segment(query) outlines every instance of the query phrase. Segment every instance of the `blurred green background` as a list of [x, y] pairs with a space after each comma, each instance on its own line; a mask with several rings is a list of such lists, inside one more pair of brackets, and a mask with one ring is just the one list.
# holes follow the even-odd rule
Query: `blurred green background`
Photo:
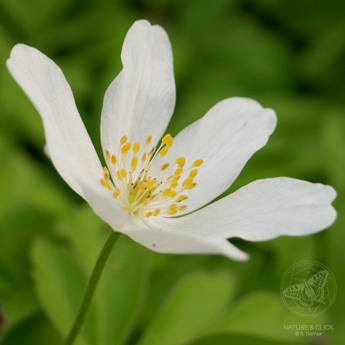
[[[262, 243], [235, 242], [252, 257], [247, 263], [239, 263], [215, 256], [176, 256], [155, 254], [122, 237], [107, 266], [85, 327], [77, 345], [138, 345], [313, 344], [342, 344], [344, 339], [345, 223], [345, 2], [341, 0], [244, 1], [240, 0], [48, 0], [0, 0], [0, 9], [0, 261], [0, 343], [4, 345], [54, 345], [59, 343], [72, 322], [87, 277], [109, 229], [60, 178], [43, 152], [44, 134], [39, 116], [7, 71], [5, 63], [14, 44], [21, 42], [36, 47], [50, 57], [61, 67], [72, 87], [80, 113], [98, 150], [100, 113], [104, 91], [121, 69], [120, 52], [125, 34], [135, 20], [144, 18], [163, 26], [169, 34], [174, 52], [177, 93], [176, 111], [169, 129], [173, 135], [186, 125], [202, 116], [216, 102], [231, 96], [250, 96], [278, 113], [278, 126], [267, 145], [251, 159], [230, 191], [256, 179], [267, 177], [286, 176], [330, 184], [337, 190], [338, 220], [329, 230], [307, 238], [284, 238]], [[336, 302], [327, 312], [316, 318], [295, 316], [283, 305], [279, 292], [280, 282], [286, 270], [293, 264], [306, 260], [315, 260], [327, 266], [334, 274], [338, 287]], [[323, 332], [321, 337], [297, 337], [282, 327], [287, 324], [333, 324], [333, 330]]]

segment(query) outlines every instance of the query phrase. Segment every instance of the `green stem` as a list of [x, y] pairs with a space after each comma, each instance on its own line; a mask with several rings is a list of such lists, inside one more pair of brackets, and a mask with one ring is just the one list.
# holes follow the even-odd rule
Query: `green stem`
[[93, 296], [97, 286], [100, 277], [107, 261], [112, 250], [120, 235], [120, 233], [115, 232], [111, 231], [99, 255], [90, 277], [85, 290], [83, 298], [78, 310], [76, 317], [67, 337], [62, 345], [71, 345], [74, 341], [79, 332], [82, 325], [89, 309], [91, 302]]

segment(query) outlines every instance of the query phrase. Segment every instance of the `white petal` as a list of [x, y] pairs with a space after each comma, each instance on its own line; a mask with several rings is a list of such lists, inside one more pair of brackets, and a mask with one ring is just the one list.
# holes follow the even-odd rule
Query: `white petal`
[[240, 261], [247, 260], [248, 256], [223, 238], [207, 238], [185, 232], [173, 231], [175, 232], [169, 232], [157, 229], [151, 229], [143, 225], [142, 228], [132, 231], [125, 232], [127, 235], [137, 242], [151, 250], [161, 253], [178, 254], [214, 254], [223, 255], [229, 258]]
[[[15, 46], [12, 50], [10, 58], [7, 62], [8, 69], [14, 78], [35, 106], [41, 117], [43, 122], [47, 144], [46, 148], [56, 168], [60, 174], [70, 186], [74, 190], [83, 197], [84, 197], [78, 181], [78, 175], [84, 174], [93, 178], [97, 181], [102, 177], [102, 168], [94, 148], [77, 110], [72, 92], [62, 72], [56, 64], [47, 57], [35, 49], [22, 44]], [[77, 172], [69, 170], [70, 165], [65, 163], [70, 159], [75, 161]], [[62, 151], [68, 154], [68, 158], [60, 154]]]
[[167, 156], [167, 160], [173, 161], [178, 157], [187, 157], [186, 167], [198, 159], [203, 159], [203, 163], [195, 180], [197, 187], [189, 191], [188, 208], [185, 212], [190, 212], [208, 203], [227, 189], [237, 177], [249, 158], [266, 143], [276, 124], [276, 117], [273, 110], [262, 108], [260, 104], [250, 99], [236, 97], [224, 100], [215, 105], [204, 117], [187, 127], [176, 136], [172, 147]]
[[123, 69], [107, 90], [102, 111], [101, 128], [102, 147], [115, 153], [121, 138], [125, 135], [132, 141], [144, 142], [149, 135], [153, 135], [152, 144], [155, 145], [163, 134], [172, 115], [175, 103], [175, 87], [171, 46], [166, 32], [160, 26], [152, 26], [146, 21], [142, 20], [134, 23], [128, 32], [123, 45], [122, 54]]
[[255, 181], [222, 199], [198, 211], [186, 216], [178, 218], [165, 218], [157, 219], [155, 224], [150, 225], [171, 231], [175, 229], [203, 236], [230, 238], [237, 237], [252, 241], [259, 241], [271, 239], [282, 235], [291, 236], [301, 236], [311, 234], [322, 230], [331, 225], [336, 217], [336, 213], [331, 204], [337, 194], [332, 187], [289, 178], [273, 178]]
[[83, 192], [88, 203], [91, 207], [95, 214], [108, 224], [114, 231], [120, 232], [126, 234], [128, 228], [135, 228], [135, 224], [133, 224], [129, 213], [124, 211], [122, 206], [113, 198], [111, 193], [105, 188], [99, 185], [93, 183], [87, 177], [80, 179], [80, 184]]

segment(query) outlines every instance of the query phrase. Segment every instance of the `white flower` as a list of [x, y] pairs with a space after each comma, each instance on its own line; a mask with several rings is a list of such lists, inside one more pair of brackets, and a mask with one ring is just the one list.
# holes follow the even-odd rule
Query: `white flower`
[[87, 201], [96, 213], [115, 230], [125, 234], [141, 244], [157, 252], [174, 253], [203, 253], [222, 254], [233, 259], [244, 260], [248, 256], [228, 242], [228, 238], [236, 237], [252, 241], [268, 240], [282, 235], [299, 236], [314, 233], [327, 227], [335, 220], [336, 214], [331, 204], [336, 194], [332, 187], [288, 178], [274, 178], [258, 180], [203, 208], [232, 184], [250, 157], [266, 143], [276, 124], [276, 117], [273, 110], [263, 108], [254, 100], [242, 98], [229, 98], [218, 103], [203, 117], [180, 132], [174, 139], [168, 134], [163, 136], [175, 106], [175, 88], [171, 47], [166, 33], [160, 26], [152, 26], [145, 20], [134, 22], [125, 39], [122, 52], [123, 69], [107, 90], [101, 115], [101, 142], [107, 166], [103, 168], [77, 110], [71, 90], [63, 74], [54, 62], [35, 49], [21, 44], [15, 46], [7, 63], [9, 71], [33, 103], [42, 117], [49, 155], [57, 170], [71, 188]]

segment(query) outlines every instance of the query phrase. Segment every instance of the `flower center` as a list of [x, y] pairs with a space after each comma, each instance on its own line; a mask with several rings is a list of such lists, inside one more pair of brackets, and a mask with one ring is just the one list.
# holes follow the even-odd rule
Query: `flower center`
[[134, 142], [133, 144], [129, 142], [127, 136], [123, 136], [120, 141], [119, 150], [116, 155], [105, 149], [105, 156], [108, 167], [104, 167], [104, 172], [103, 176], [100, 180], [101, 185], [109, 190], [114, 198], [122, 205], [124, 210], [134, 215], [142, 216], [147, 218], [160, 215], [171, 216], [175, 215], [180, 211], [187, 209], [186, 201], [188, 198], [187, 192], [198, 185], [194, 180], [198, 173], [198, 169], [203, 163], [203, 159], [198, 159], [186, 168], [186, 157], [178, 157], [174, 162], [168, 162], [164, 159], [173, 143], [173, 139], [169, 133], [162, 138], [161, 143], [158, 148], [150, 146], [152, 135], [148, 136], [144, 143]]

